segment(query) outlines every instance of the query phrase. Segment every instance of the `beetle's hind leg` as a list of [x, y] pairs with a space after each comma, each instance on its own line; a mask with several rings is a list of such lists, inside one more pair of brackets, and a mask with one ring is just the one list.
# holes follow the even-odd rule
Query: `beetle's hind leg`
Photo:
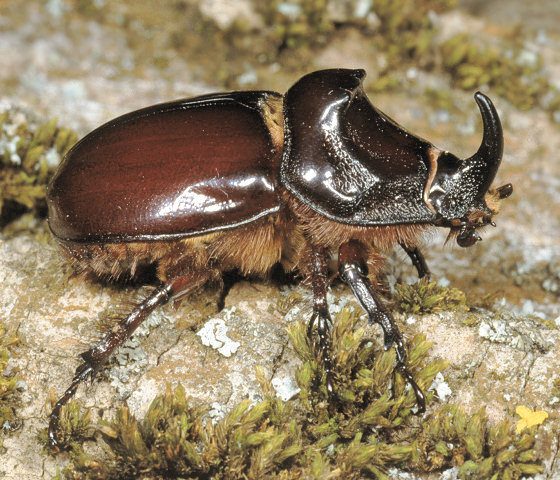
[[334, 392], [332, 381], [331, 340], [331, 336], [332, 320], [329, 313], [327, 301], [327, 294], [329, 283], [329, 274], [327, 262], [328, 257], [326, 252], [321, 249], [313, 249], [310, 256], [309, 265], [309, 279], [311, 283], [313, 294], [313, 313], [308, 323], [307, 330], [308, 339], [313, 342], [314, 337], [313, 328], [316, 323], [319, 348], [326, 376], [327, 389], [330, 395]]
[[421, 252], [419, 248], [415, 246], [414, 247], [410, 247], [404, 243], [399, 242], [399, 244], [409, 257], [417, 271], [419, 279], [426, 277], [429, 279], [431, 275], [431, 273], [424, 256]]
[[59, 418], [62, 407], [67, 404], [74, 395], [79, 385], [95, 375], [111, 356], [133, 333], [155, 308], [164, 304], [173, 298], [179, 297], [204, 284], [208, 280], [209, 274], [205, 273], [191, 273], [191, 274], [175, 277], [156, 289], [136, 307], [110, 331], [91, 349], [81, 354], [83, 363], [77, 368], [72, 382], [63, 395], [56, 403], [50, 415], [48, 435], [50, 445], [55, 448], [59, 446]]
[[364, 247], [357, 241], [352, 240], [340, 246], [339, 253], [339, 272], [341, 277], [351, 288], [362, 307], [368, 314], [370, 323], [377, 323], [382, 327], [384, 335], [384, 347], [389, 350], [394, 344], [396, 351], [397, 368], [414, 391], [419, 412], [425, 412], [425, 395], [415, 381], [407, 366], [406, 352], [402, 336], [392, 316], [381, 301], [372, 286], [367, 276], [367, 266]]

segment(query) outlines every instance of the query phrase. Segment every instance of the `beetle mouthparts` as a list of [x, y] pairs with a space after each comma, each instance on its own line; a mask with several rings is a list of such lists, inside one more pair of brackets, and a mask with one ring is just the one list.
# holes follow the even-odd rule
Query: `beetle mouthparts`
[[476, 232], [475, 228], [464, 228], [466, 229], [461, 229], [457, 237], [457, 244], [462, 247], [465, 248], [469, 247], [482, 240], [482, 238]]

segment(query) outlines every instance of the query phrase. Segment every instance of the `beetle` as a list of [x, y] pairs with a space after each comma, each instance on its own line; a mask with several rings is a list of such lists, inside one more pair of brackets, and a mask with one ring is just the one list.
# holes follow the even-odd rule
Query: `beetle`
[[501, 201], [512, 193], [512, 184], [491, 187], [502, 158], [503, 136], [499, 116], [489, 97], [479, 92], [474, 95], [483, 119], [483, 139], [475, 155], [463, 160], [408, 132], [371, 104], [362, 87], [364, 69], [327, 69], [304, 75], [283, 95], [270, 91], [247, 91], [211, 94], [152, 106], [119, 117], [93, 130], [69, 151], [49, 184], [47, 195], [49, 228], [77, 269], [106, 279], [136, 278], [143, 269], [155, 266], [159, 285], [92, 348], [84, 353], [71, 385], [55, 405], [49, 419], [50, 445], [58, 445], [59, 413], [83, 381], [93, 376], [156, 307], [182, 296], [234, 269], [249, 276], [265, 276], [276, 265], [297, 273], [310, 284], [314, 301], [307, 334], [317, 331], [319, 349], [331, 394], [330, 328], [332, 324], [327, 303], [327, 291], [332, 279], [328, 261], [337, 260], [339, 277], [348, 284], [371, 321], [382, 326], [385, 348], [396, 347], [396, 367], [415, 392], [419, 411], [425, 409], [425, 397], [407, 367], [403, 337], [371, 281], [380, 271], [384, 252], [399, 245], [408, 253], [421, 278], [430, 273], [418, 245], [424, 232], [431, 227], [446, 227], [463, 248], [479, 241], [478, 229], [492, 223]]

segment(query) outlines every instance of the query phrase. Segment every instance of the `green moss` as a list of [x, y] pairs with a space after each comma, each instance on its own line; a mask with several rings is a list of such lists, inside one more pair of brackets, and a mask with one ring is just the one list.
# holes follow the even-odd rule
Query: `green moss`
[[466, 326], [469, 327], [473, 327], [479, 325], [481, 320], [478, 315], [474, 314], [470, 315], [468, 315], [463, 319], [461, 323]]
[[[379, 69], [367, 79], [367, 88], [370, 93], [391, 90], [407, 81], [403, 71], [413, 68], [448, 74], [454, 86], [471, 91], [486, 84], [521, 110], [540, 105], [557, 118], [560, 113], [560, 91], [553, 86], [544, 70], [541, 56], [528, 51], [523, 46], [525, 35], [518, 29], [513, 29], [489, 46], [489, 41], [463, 32], [440, 44], [439, 31], [433, 13], [442, 13], [457, 7], [457, 0], [374, 0], [364, 9], [364, 4], [353, 0], [338, 2], [331, 0], [275, 0], [268, 2], [253, 2], [255, 20], [241, 15], [225, 27], [206, 16], [196, 3], [170, 2], [155, 12], [150, 2], [135, 2], [116, 8], [112, 5], [88, 0], [74, 0], [68, 9], [119, 29], [141, 22], [144, 28], [128, 28], [129, 42], [139, 53], [136, 59], [137, 66], [148, 62], [165, 70], [173, 53], [163, 53], [159, 45], [164, 45], [184, 56], [196, 67], [195, 75], [229, 89], [248, 88], [253, 82], [267, 88], [284, 88], [287, 77], [278, 74], [276, 67], [281, 64], [283, 72], [293, 78], [293, 73], [307, 71], [317, 56], [317, 51], [323, 48], [342, 31], [352, 28], [360, 31], [365, 56], [377, 57]], [[146, 55], [146, 37], [159, 39], [150, 55]]]
[[502, 44], [488, 46], [472, 35], [463, 33], [454, 36], [441, 45], [441, 54], [444, 68], [451, 74], [453, 83], [462, 89], [471, 90], [483, 85], [488, 85], [497, 93], [522, 110], [526, 110], [537, 106], [546, 95], [553, 95], [553, 100], [549, 102], [548, 109], [553, 112], [560, 107], [560, 92], [555, 91], [543, 71], [542, 58], [538, 55], [531, 55], [529, 60], [525, 60], [523, 48], [516, 44], [506, 46]]
[[365, 43], [370, 48], [373, 55], [380, 56], [384, 59], [383, 66], [367, 84], [368, 92], [375, 93], [390, 90], [402, 84], [405, 77], [402, 72], [410, 67], [431, 69], [436, 63], [436, 56], [437, 48], [435, 42], [437, 29], [432, 20], [430, 12], [443, 12], [453, 8], [457, 2], [453, 0], [381, 0], [372, 2], [371, 13], [378, 18], [379, 24], [373, 31], [363, 30], [364, 34], [369, 37]]
[[88, 18], [96, 21], [101, 22], [105, 21], [105, 13], [104, 8], [105, 6], [103, 1], [93, 0], [72, 0], [71, 4], [77, 13]]
[[438, 312], [447, 310], [468, 312], [469, 308], [466, 303], [466, 296], [461, 290], [454, 288], [450, 288], [439, 286], [437, 282], [421, 279], [416, 283], [411, 285], [407, 284], [397, 284], [395, 287], [395, 300], [400, 310], [405, 313], [418, 314], [425, 314]]
[[423, 426], [421, 433], [413, 442], [414, 448], [414, 466], [424, 471], [437, 470], [446, 465], [459, 466], [459, 479], [519, 479], [524, 476], [540, 473], [544, 470], [537, 460], [537, 456], [534, 450], [536, 429], [528, 430], [519, 435], [515, 433], [512, 421], [505, 421], [495, 426], [489, 426], [484, 410], [468, 416], [461, 408], [454, 406], [443, 406]]
[[14, 108], [0, 113], [0, 228], [25, 213], [30, 211], [36, 215], [45, 215], [45, 197], [46, 185], [60, 159], [77, 140], [76, 134], [71, 130], [58, 126], [55, 119], [42, 124], [38, 124], [27, 118], [24, 113]]
[[[80, 402], [74, 401], [70, 401], [62, 411], [59, 420], [59, 444], [58, 451], [66, 451], [79, 458], [83, 453], [82, 443], [86, 441], [94, 439], [95, 429], [91, 421], [91, 410], [82, 408]], [[39, 432], [38, 437], [39, 442], [45, 446], [46, 450], [53, 454], [49, 446], [47, 429], [45, 428]], [[50, 409], [54, 406], [57, 398], [51, 398], [50, 402]]]
[[327, 41], [328, 37], [334, 30], [334, 23], [328, 18], [327, 5], [329, 0], [297, 0], [290, 2], [286, 2], [279, 0], [274, 0], [267, 2], [257, 3], [266, 25], [269, 39], [276, 45], [276, 50], [280, 51], [284, 49], [295, 49], [311, 45], [323, 44]]
[[373, 2], [372, 11], [380, 18], [379, 36], [380, 44], [388, 54], [391, 61], [399, 62], [408, 59], [415, 59], [420, 66], [426, 62], [434, 44], [435, 27], [429, 16], [429, 12], [440, 12], [448, 10], [456, 5], [455, 0], [426, 0], [422, 1], [406, 0], [379, 0]]
[[[316, 429], [322, 432], [326, 429], [338, 438], [350, 439], [365, 428], [383, 427], [394, 428], [402, 424], [411, 414], [412, 409], [416, 404], [413, 392], [406, 385], [400, 375], [394, 373], [395, 355], [393, 350], [380, 351], [378, 346], [365, 337], [365, 330], [357, 326], [359, 315], [353, 310], [345, 309], [338, 315], [333, 332], [332, 364], [333, 385], [338, 397], [337, 410], [335, 414], [331, 412], [324, 371], [315, 354], [315, 348], [308, 340], [305, 323], [297, 323], [288, 330], [292, 344], [303, 364], [295, 375], [301, 391], [299, 398], [305, 413], [316, 417]], [[421, 336], [415, 336], [409, 344], [409, 364], [419, 385], [426, 390], [437, 373], [445, 368], [446, 363], [439, 360], [426, 365], [426, 354], [429, 349], [429, 343]]]
[[[241, 402], [225, 417], [214, 424], [206, 415], [207, 409], [193, 406], [180, 386], [155, 399], [142, 422], [134, 418], [126, 407], [119, 408], [114, 419], [96, 427], [104, 441], [104, 453], [87, 453], [75, 448], [70, 463], [62, 473], [62, 478], [107, 479], [151, 478], [235, 479], [248, 478], [298, 479], [311, 478], [354, 479], [367, 477], [385, 479], [390, 466], [419, 474], [442, 470], [454, 466], [459, 468], [460, 478], [516, 479], [543, 471], [534, 451], [535, 428], [516, 435], [510, 421], [491, 428], [483, 411], [468, 415], [458, 407], [446, 405], [423, 419], [413, 414], [415, 398], [398, 373], [394, 372], [394, 351], [384, 351], [365, 337], [365, 330], [359, 326], [359, 315], [349, 308], [339, 313], [333, 332], [333, 383], [338, 396], [336, 401], [329, 400], [324, 373], [314, 347], [307, 339], [305, 323], [296, 323], [288, 329], [292, 345], [302, 362], [295, 375], [301, 391], [297, 399], [288, 402], [280, 401], [261, 369], [256, 371], [264, 399], [252, 406], [247, 399]], [[425, 389], [446, 365], [443, 361], [429, 361], [427, 357], [430, 345], [422, 336], [415, 336], [408, 345], [409, 365], [419, 385]], [[428, 402], [433, 398], [428, 391]]]
[[434, 110], [444, 110], [449, 111], [458, 110], [455, 97], [452, 92], [453, 91], [429, 87], [424, 91], [424, 95], [427, 103], [432, 106]]
[[8, 432], [15, 430], [21, 425], [17, 415], [17, 407], [19, 403], [19, 394], [17, 390], [18, 377], [12, 374], [8, 375], [4, 373], [7, 368], [10, 355], [10, 348], [14, 347], [19, 341], [17, 337], [5, 329], [4, 325], [0, 321], [0, 425], [2, 429], [2, 433], [0, 433], [0, 448], [2, 445], [2, 434]]
[[[444, 69], [455, 86], [470, 91], [486, 85], [517, 107], [524, 110], [540, 105], [552, 113], [560, 111], [560, 91], [553, 86], [544, 71], [542, 56], [523, 50], [523, 32], [517, 31], [491, 46], [479, 38], [467, 33], [458, 34], [441, 44], [437, 40], [438, 31], [429, 12], [440, 13], [452, 9], [458, 3], [454, 0], [377, 0], [370, 5], [370, 13], [375, 15], [379, 21], [377, 27], [370, 31], [363, 20], [347, 15], [346, 25], [360, 28], [365, 36], [363, 43], [377, 55], [383, 55], [384, 65], [368, 83], [368, 91], [373, 92], [386, 91], [402, 83], [402, 70], [411, 67], [433, 70]], [[279, 53], [285, 50], [296, 51], [311, 46], [324, 45], [336, 32], [336, 26], [328, 13], [327, 0], [301, 0], [290, 3], [292, 14], [288, 15], [279, 7], [287, 2], [269, 2], [262, 12], [270, 41], [277, 46]]]
[[[471, 91], [486, 84], [521, 110], [540, 105], [558, 119], [560, 114], [560, 91], [553, 86], [544, 70], [541, 56], [525, 50], [523, 44], [526, 37], [520, 29], [513, 29], [489, 45], [489, 40], [463, 32], [440, 44], [439, 31], [433, 13], [442, 13], [457, 7], [457, 0], [374, 0], [367, 5], [353, 0], [338, 2], [331, 0], [275, 0], [268, 2], [253, 2], [255, 20], [242, 15], [226, 27], [206, 16], [197, 3], [179, 1], [167, 3], [155, 11], [151, 3], [146, 1], [134, 2], [116, 7], [107, 2], [75, 0], [69, 4], [68, 13], [77, 13], [120, 29], [140, 22], [144, 28], [128, 28], [128, 42], [139, 53], [135, 60], [136, 65], [148, 63], [165, 70], [175, 50], [196, 66], [195, 76], [232, 89], [246, 88], [254, 82], [265, 88], [284, 88], [288, 76], [293, 79], [293, 73], [308, 71], [319, 51], [342, 31], [352, 28], [360, 31], [363, 55], [378, 58], [379, 69], [367, 81], [368, 92], [387, 91], [408, 82], [402, 72], [412, 67], [440, 73], [447, 72], [454, 86]], [[158, 39], [148, 56], [146, 39], [154, 37]], [[173, 51], [162, 53], [161, 44]], [[282, 65], [282, 74], [278, 74], [277, 66]]]
[[74, 456], [72, 466], [65, 471], [65, 478], [131, 479], [142, 478], [245, 478], [268, 478], [273, 473], [287, 472], [292, 465], [294, 457], [302, 453], [301, 433], [289, 406], [271, 395], [266, 395], [263, 401], [252, 406], [249, 400], [242, 401], [225, 417], [215, 424], [204, 416], [206, 410], [191, 406], [181, 385], [174, 390], [168, 389], [166, 393], [153, 401], [143, 421], [137, 421], [126, 407], [119, 409], [114, 420], [102, 424], [99, 430], [110, 451], [110, 458], [101, 460], [87, 455]]

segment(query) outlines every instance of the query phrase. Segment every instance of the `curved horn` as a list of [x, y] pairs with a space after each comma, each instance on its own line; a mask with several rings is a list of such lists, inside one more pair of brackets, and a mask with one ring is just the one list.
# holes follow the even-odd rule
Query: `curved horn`
[[478, 164], [483, 178], [479, 190], [479, 196], [484, 196], [490, 187], [495, 176], [501, 161], [503, 150], [503, 135], [501, 123], [497, 112], [491, 100], [481, 92], [477, 92], [474, 96], [481, 112], [483, 123], [483, 137], [482, 142], [478, 150], [473, 156], [466, 160], [466, 166], [474, 163]]

